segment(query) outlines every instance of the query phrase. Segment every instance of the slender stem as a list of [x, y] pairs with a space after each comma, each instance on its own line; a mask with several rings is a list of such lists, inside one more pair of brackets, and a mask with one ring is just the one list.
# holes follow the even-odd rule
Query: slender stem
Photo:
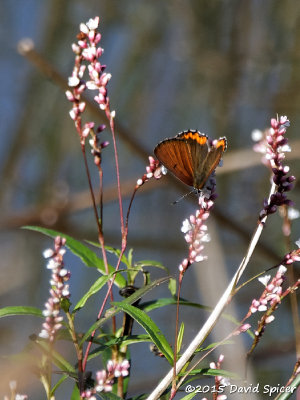
[[[126, 219], [126, 226], [124, 230], [124, 236], [122, 242], [122, 246], [121, 250], [115, 270], [117, 272], [120, 266], [121, 260], [126, 249], [127, 238], [128, 230], [128, 221], [132, 203], [136, 193], [138, 187], [135, 187], [128, 209]], [[115, 273], [113, 277], [108, 284], [108, 289], [97, 317], [97, 321], [100, 319], [102, 314], [113, 284], [116, 277]], [[91, 337], [88, 344], [83, 361], [83, 370], [85, 370], [86, 365], [88, 356], [96, 330], [92, 332]]]
[[100, 225], [102, 229], [101, 230], [103, 233], [103, 171], [100, 165], [99, 168], [99, 200], [100, 218]]
[[[109, 274], [107, 255], [105, 249], [105, 245], [102, 227], [102, 218], [100, 221], [97, 208], [95, 196], [91, 180], [91, 178], [87, 161], [85, 149], [85, 144], [81, 142], [81, 147], [84, 160], [85, 168], [87, 176], [90, 192], [92, 200], [93, 208], [97, 226], [98, 232], [98, 239], [101, 246], [103, 261], [105, 266], [106, 274]], [[85, 371], [89, 351], [91, 347], [95, 332], [93, 332], [86, 350], [84, 359], [82, 365], [82, 370]], [[113, 295], [111, 290], [113, 285], [108, 284], [108, 290], [107, 294], [110, 295], [112, 302], [113, 300]], [[113, 328], [114, 333], [116, 330], [116, 321], [114, 316], [112, 320]], [[100, 171], [100, 192], [102, 188], [102, 175]], [[104, 304], [100, 309], [97, 320], [101, 314], [103, 310]], [[100, 203], [100, 212], [102, 212], [101, 207]], [[100, 199], [102, 196], [100, 193]]]
[[111, 115], [111, 112], [108, 103], [106, 110], [106, 115], [109, 120], [112, 136], [114, 150], [115, 158], [116, 173], [117, 181], [118, 195], [120, 214], [121, 231], [122, 235], [122, 241], [123, 243], [125, 233], [124, 230], [124, 224], [123, 209], [122, 200], [121, 189], [120, 180], [119, 165], [117, 147], [115, 133], [114, 123], [114, 119]]
[[82, 369], [82, 348], [79, 346], [76, 334], [76, 332], [73, 319], [71, 314], [68, 312], [66, 313], [69, 325], [69, 327], [68, 329], [70, 333], [76, 352], [77, 356], [78, 366], [78, 371], [80, 372], [84, 371]]
[[91, 178], [87, 161], [85, 149], [85, 144], [83, 143], [81, 143], [81, 147], [86, 171], [88, 182], [89, 187], [93, 205], [93, 209], [97, 225], [98, 229], [98, 232], [102, 230], [101, 229], [98, 212], [97, 208], [96, 201], [95, 197], [91, 180]]
[[178, 289], [177, 293], [176, 312], [175, 330], [174, 347], [174, 356], [173, 375], [172, 388], [172, 392], [171, 399], [175, 394], [177, 389], [176, 388], [176, 372], [177, 352], [177, 345], [178, 335], [179, 315], [179, 304], [181, 288], [182, 285], [183, 275], [181, 271], [178, 277]]

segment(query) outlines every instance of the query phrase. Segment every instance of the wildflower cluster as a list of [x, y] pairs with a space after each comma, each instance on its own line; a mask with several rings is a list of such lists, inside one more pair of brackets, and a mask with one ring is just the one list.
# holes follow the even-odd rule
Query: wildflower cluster
[[[269, 284], [271, 277], [270, 275], [266, 275], [257, 279], [265, 286], [265, 289], [259, 299], [260, 300], [253, 299], [251, 306], [248, 313], [252, 314], [258, 311], [264, 312], [268, 310], [268, 306], [273, 308], [278, 305], [281, 301], [282, 289], [282, 285], [285, 279], [284, 273], [288, 270], [284, 265], [280, 265], [278, 269], [274, 278], [273, 278]], [[266, 318], [265, 322], [266, 324], [272, 322], [275, 318], [272, 314]]]
[[[80, 136], [82, 143], [84, 143], [86, 137], [91, 133], [93, 138], [95, 138], [94, 127], [94, 122], [87, 122], [82, 127], [81, 120], [81, 115], [84, 111], [86, 106], [85, 102], [81, 100], [82, 93], [87, 89], [92, 90], [97, 90], [98, 92], [94, 99], [101, 109], [109, 111], [109, 99], [107, 95], [107, 84], [111, 78], [111, 74], [104, 72], [106, 67], [97, 60], [103, 53], [103, 49], [98, 46], [101, 39], [101, 35], [97, 30], [99, 23], [99, 17], [95, 17], [94, 19], [90, 19], [86, 24], [80, 23], [80, 32], [77, 37], [79, 42], [72, 44], [73, 52], [76, 54], [75, 63], [71, 76], [68, 80], [69, 87], [73, 89], [66, 92], [67, 99], [74, 104], [70, 114], [71, 118], [75, 121], [75, 125]], [[89, 80], [86, 82], [82, 79], [86, 69], [84, 62], [88, 63]], [[102, 125], [96, 129], [97, 134], [106, 127]], [[96, 148], [99, 150], [107, 145], [106, 142]], [[114, 112], [108, 112], [113, 119]], [[96, 140], [91, 146], [95, 149]]]
[[265, 131], [265, 136], [261, 132], [256, 130], [252, 136], [254, 140], [259, 142], [253, 147], [255, 151], [260, 152], [264, 154], [264, 163], [268, 165], [272, 170], [273, 174], [273, 181], [276, 185], [276, 192], [271, 195], [270, 199], [265, 199], [263, 209], [260, 213], [260, 221], [269, 214], [276, 212], [278, 206], [287, 205], [289, 206], [293, 204], [287, 197], [285, 193], [289, 191], [293, 188], [293, 183], [295, 179], [293, 175], [288, 176], [289, 170], [289, 166], [283, 164], [286, 152], [291, 150], [288, 144], [288, 140], [285, 136], [286, 130], [290, 125], [290, 122], [286, 116], [282, 116], [278, 119], [271, 119], [271, 128]]
[[185, 235], [185, 239], [189, 246], [189, 256], [183, 260], [179, 266], [180, 273], [183, 274], [191, 264], [205, 260], [207, 257], [201, 253], [205, 243], [210, 241], [210, 237], [207, 231], [207, 226], [204, 222], [209, 217], [211, 208], [213, 207], [216, 196], [215, 189], [215, 181], [214, 177], [211, 177], [209, 183], [205, 190], [200, 192], [198, 199], [199, 209], [197, 210], [195, 215], [191, 215], [189, 218], [184, 220], [181, 230]]
[[96, 373], [96, 384], [93, 389], [89, 389], [81, 393], [81, 398], [84, 399], [96, 400], [95, 394], [101, 392], [112, 392], [112, 386], [114, 382], [114, 378], [125, 377], [129, 375], [129, 371], [130, 365], [128, 360], [124, 359], [120, 364], [112, 360], [108, 361], [106, 370], [101, 370]]
[[298, 261], [300, 261], [300, 238], [297, 242], [296, 240], [296, 244], [298, 248], [299, 249], [294, 250], [287, 254], [285, 256], [283, 260], [283, 264], [288, 265]]
[[154, 159], [152, 156], [149, 156], [149, 164], [146, 168], [146, 174], [144, 174], [141, 178], [137, 180], [137, 187], [141, 186], [146, 182], [153, 177], [157, 179], [160, 179], [162, 175], [166, 173], [165, 168], [161, 165], [159, 161]]
[[[270, 275], [266, 275], [257, 279], [266, 287], [259, 299], [253, 299], [252, 303], [246, 316], [244, 319], [245, 320], [258, 311], [265, 313], [258, 323], [259, 327], [255, 333], [256, 337], [261, 336], [264, 331], [265, 325], [271, 323], [275, 318], [273, 313], [280, 303], [282, 299], [292, 292], [297, 289], [300, 284], [300, 279], [293, 286], [288, 288], [283, 292], [282, 286], [285, 279], [285, 274], [288, 269], [284, 266], [300, 260], [300, 248], [291, 252], [286, 255], [272, 280]], [[300, 245], [300, 241], [297, 242], [298, 248]]]
[[50, 293], [50, 297], [45, 304], [45, 310], [42, 312], [45, 317], [45, 321], [43, 324], [43, 328], [39, 335], [42, 338], [47, 339], [51, 342], [53, 342], [57, 331], [61, 328], [63, 317], [59, 315], [61, 306], [61, 300], [70, 298], [69, 287], [66, 283], [70, 278], [70, 272], [64, 266], [63, 257], [65, 253], [65, 249], [63, 247], [67, 241], [63, 238], [56, 236], [54, 243], [54, 249], [48, 249], [44, 251], [44, 257], [49, 260], [47, 266], [48, 269], [52, 270], [52, 275], [50, 281], [51, 286]]
[[[224, 391], [224, 388], [230, 384], [229, 379], [222, 376], [216, 376], [215, 379], [215, 386], [214, 391], [217, 395], [215, 400], [227, 400], [227, 395], [220, 393]], [[220, 354], [219, 358], [217, 363], [213, 362], [210, 363], [210, 368], [213, 369], [221, 369], [221, 365], [224, 360], [224, 355]], [[207, 398], [202, 398], [202, 400], [207, 400]]]

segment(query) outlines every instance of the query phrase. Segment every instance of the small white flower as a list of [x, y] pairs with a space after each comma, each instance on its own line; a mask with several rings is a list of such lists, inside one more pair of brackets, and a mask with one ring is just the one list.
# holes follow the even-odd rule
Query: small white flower
[[48, 317], [52, 315], [52, 312], [49, 310], [43, 310], [42, 314], [43, 314], [44, 317]]
[[185, 233], [186, 233], [192, 229], [192, 227], [188, 219], [185, 219], [183, 222], [181, 229], [182, 232]]
[[89, 90], [94, 90], [99, 89], [98, 85], [93, 81], [88, 81], [87, 80], [86, 85]]
[[202, 236], [201, 241], [204, 242], [210, 242], [211, 238], [209, 234], [206, 234]]
[[222, 377], [220, 381], [221, 385], [224, 386], [228, 386], [230, 385], [230, 381], [229, 378]]
[[68, 274], [68, 270], [64, 268], [62, 268], [59, 273], [59, 276], [62, 277], [66, 276]]
[[263, 132], [261, 130], [257, 129], [256, 129], [252, 131], [251, 136], [252, 140], [255, 142], [256, 142], [260, 141], [263, 137]]
[[280, 265], [278, 269], [278, 273], [281, 273], [279, 274], [284, 275], [287, 270], [287, 269], [284, 265]]
[[52, 257], [54, 255], [54, 251], [50, 248], [48, 249], [46, 249], [43, 253], [43, 257], [47, 259], [48, 258]]
[[296, 209], [292, 207], [289, 207], [288, 210], [288, 217], [291, 221], [292, 220], [296, 219], [300, 217], [300, 213], [299, 210]]
[[24, 400], [28, 399], [28, 396], [26, 395], [16, 394], [15, 399], [16, 400]]
[[39, 333], [39, 337], [46, 339], [50, 338], [49, 337], [49, 333], [44, 329]]
[[265, 321], [267, 324], [270, 323], [275, 320], [275, 319], [274, 315], [271, 315], [267, 317]]
[[79, 27], [81, 32], [85, 34], [88, 34], [89, 33], [89, 29], [87, 25], [88, 24], [81, 23]]
[[263, 312], [267, 310], [267, 307], [265, 305], [261, 305], [258, 307], [258, 311]]
[[266, 275], [258, 278], [259, 282], [260, 282], [265, 286], [267, 285], [271, 277], [271, 275]]
[[278, 147], [278, 151], [281, 152], [291, 152], [291, 148], [288, 144], [284, 144], [286, 145], [280, 146]]
[[95, 17], [94, 19], [90, 18], [88, 22], [86, 23], [87, 27], [91, 30], [94, 30], [98, 28], [99, 22], [99, 17]]
[[47, 264], [47, 269], [55, 270], [60, 264], [52, 259], [50, 259]]
[[207, 259], [207, 256], [199, 255], [195, 257], [195, 261], [198, 262], [205, 261], [203, 260]]
[[76, 76], [72, 76], [68, 78], [68, 86], [73, 87], [75, 87], [79, 85], [80, 81], [80, 79]]

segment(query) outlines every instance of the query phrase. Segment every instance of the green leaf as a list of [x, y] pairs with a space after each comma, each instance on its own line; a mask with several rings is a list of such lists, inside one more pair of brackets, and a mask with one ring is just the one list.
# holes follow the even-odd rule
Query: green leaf
[[[164, 277], [154, 281], [150, 284], [146, 286], [139, 289], [129, 297], [122, 301], [122, 304], [130, 304], [134, 303], [143, 296], [155, 287], [169, 280], [169, 277]], [[85, 334], [81, 340], [80, 345], [81, 346], [89, 337], [93, 331], [97, 329], [101, 326], [111, 318], [120, 312], [120, 309], [115, 308], [117, 307], [112, 307], [105, 312], [105, 316], [103, 317], [99, 320], [94, 323]]]
[[80, 392], [78, 386], [75, 384], [71, 395], [71, 399], [69, 400], [80, 400]]
[[179, 354], [181, 347], [183, 338], [184, 330], [184, 323], [182, 322], [178, 333], [177, 342], [177, 354]]
[[[146, 312], [147, 312], [166, 306], [171, 305], [175, 305], [177, 304], [177, 300], [174, 296], [169, 298], [162, 298], [155, 300], [143, 303], [138, 306]], [[180, 299], [179, 304], [182, 305], [190, 306], [202, 309], [209, 311], [213, 311], [211, 307], [204, 306], [200, 304], [187, 301], [183, 299]]]
[[130, 266], [132, 266], [133, 256], [133, 249], [131, 249], [133, 248], [129, 249], [127, 258], [128, 260], [129, 267]]
[[67, 373], [66, 375], [63, 375], [59, 380], [53, 387], [51, 390], [51, 396], [54, 396], [56, 390], [68, 377]]
[[154, 267], [162, 269], [168, 272], [168, 269], [161, 263], [157, 261], [153, 260], [143, 260], [136, 262], [135, 265], [142, 268], [145, 267]]
[[151, 318], [144, 312], [138, 308], [123, 302], [114, 302], [113, 304], [128, 314], [145, 329], [157, 347], [165, 356], [171, 365], [173, 361], [173, 351], [165, 337], [161, 331]]
[[96, 280], [90, 288], [84, 295], [77, 303], [74, 308], [73, 313], [77, 311], [84, 306], [86, 302], [91, 296], [95, 294], [113, 277], [114, 273], [108, 275], [102, 276]]
[[[143, 334], [139, 335], [134, 335], [115, 338], [104, 343], [102, 343], [90, 353], [88, 358], [89, 360], [96, 357], [108, 348], [110, 348], [115, 345], [124, 346], [126, 346], [137, 343], [150, 342], [152, 343], [152, 340], [150, 336], [146, 334]], [[96, 339], [92, 342], [97, 343]]]
[[[88, 267], [93, 267], [98, 269], [102, 274], [106, 275], [105, 266], [103, 260], [96, 255], [90, 248], [70, 236], [51, 229], [33, 226], [24, 226], [23, 229], [26, 229], [39, 232], [44, 234], [53, 238], [60, 236], [66, 239], [66, 247], [75, 255], [81, 259], [84, 264]], [[121, 288], [126, 286], [126, 280], [121, 274], [117, 274], [114, 283], [115, 285]], [[114, 267], [108, 264], [109, 274], [115, 271]]]
[[194, 391], [183, 397], [182, 398], [181, 400], [190, 400], [196, 396], [197, 394], [198, 396], [198, 392], [199, 391], [195, 390]]
[[200, 347], [194, 352], [201, 352], [206, 351], [219, 346], [221, 345], [234, 344], [235, 342], [231, 340], [225, 340], [227, 341], [222, 340], [224, 341], [216, 342], [212, 343], [205, 347]]
[[40, 340], [35, 341], [35, 342], [42, 352], [48, 357], [51, 355], [51, 360], [62, 372], [66, 372], [72, 375], [77, 373], [74, 367], [63, 357], [56, 351], [50, 348], [48, 341]]
[[170, 279], [169, 283], [168, 288], [172, 296], [176, 296], [177, 282], [175, 278], [170, 278]]
[[20, 306], [9, 306], [1, 309], [0, 310], [0, 318], [3, 317], [18, 315], [27, 315], [25, 316], [31, 315], [40, 317], [44, 317], [42, 312], [43, 311], [39, 309], [34, 307]]
[[[226, 377], [232, 379], [240, 379], [240, 376], [232, 372], [221, 369], [214, 369], [206, 368], [202, 368], [200, 369], [196, 369], [189, 372], [188, 376], [192, 376], [199, 375], [204, 376], [202, 375], [209, 376], [221, 376]], [[184, 376], [186, 374], [185, 372], [177, 374], [180, 376]]]

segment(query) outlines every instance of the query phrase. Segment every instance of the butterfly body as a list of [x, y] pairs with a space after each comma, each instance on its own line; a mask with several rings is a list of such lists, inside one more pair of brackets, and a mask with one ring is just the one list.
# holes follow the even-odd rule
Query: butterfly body
[[223, 153], [226, 149], [227, 145], [227, 141], [225, 137], [221, 138], [212, 145], [209, 143], [209, 139], [206, 135], [195, 130], [188, 130], [178, 134], [175, 138], [166, 139], [161, 142], [155, 147], [154, 152], [159, 161], [179, 179], [188, 186], [193, 186], [196, 190], [201, 190], [204, 186], [208, 178], [218, 165]]

